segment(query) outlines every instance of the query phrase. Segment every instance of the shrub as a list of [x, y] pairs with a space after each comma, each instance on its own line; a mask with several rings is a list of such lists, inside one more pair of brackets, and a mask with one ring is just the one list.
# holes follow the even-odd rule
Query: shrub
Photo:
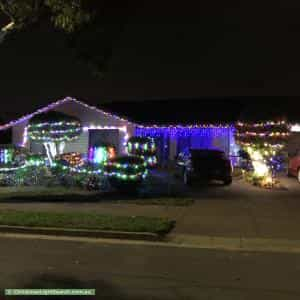
[[146, 161], [148, 167], [153, 167], [157, 165], [157, 148], [155, 142], [153, 138], [145, 137], [131, 137], [128, 142], [127, 149], [128, 147], [128, 152], [129, 154], [134, 156], [138, 156], [142, 158]]
[[110, 161], [107, 165], [107, 169], [106, 169], [110, 184], [115, 188], [130, 192], [136, 191], [143, 181], [147, 174], [147, 165], [143, 159], [139, 157], [135, 156], [121, 156], [123, 157], [118, 157]]

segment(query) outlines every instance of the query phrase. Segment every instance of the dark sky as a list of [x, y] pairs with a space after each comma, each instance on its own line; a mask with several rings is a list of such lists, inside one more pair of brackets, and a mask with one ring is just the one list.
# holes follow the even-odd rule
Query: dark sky
[[[159, 2], [142, 0], [134, 3], [128, 18], [128, 23], [120, 37], [114, 44], [113, 54], [104, 80], [93, 79], [87, 67], [76, 62], [73, 55], [65, 46], [60, 34], [42, 29], [28, 32], [12, 41], [0, 45], [0, 100], [4, 111], [8, 113], [31, 110], [33, 106], [41, 105], [66, 95], [74, 96], [93, 104], [100, 104], [105, 101], [174, 98], [192, 98], [200, 100], [209, 96], [227, 97], [240, 96], [300, 96], [300, 20], [299, 16], [300, 2], [295, 0], [253, 1], [198, 1], [194, 3], [165, 0]], [[269, 108], [275, 103], [276, 99], [272, 97], [265, 97], [262, 101], [272, 103]], [[253, 102], [246, 98], [239, 98], [246, 102]], [[293, 103], [297, 104], [298, 98], [294, 98]], [[99, 42], [95, 35], [95, 43]]]

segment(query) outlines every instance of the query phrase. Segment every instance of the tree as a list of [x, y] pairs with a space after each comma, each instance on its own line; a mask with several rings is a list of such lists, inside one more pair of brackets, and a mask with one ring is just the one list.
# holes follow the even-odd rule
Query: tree
[[89, 21], [91, 17], [91, 12], [88, 6], [83, 4], [83, 0], [0, 0], [0, 9], [5, 15], [9, 17], [11, 24], [10, 28], [17, 28], [17, 29], [37, 21], [42, 17], [49, 17], [55, 26], [68, 32], [71, 32], [84, 23]]
[[74, 117], [58, 112], [51, 111], [47, 113], [37, 115], [31, 119], [27, 129], [29, 139], [35, 142], [43, 144], [46, 150], [47, 155], [51, 166], [56, 156], [63, 153], [64, 148], [67, 141], [71, 141], [78, 138], [82, 131], [82, 128], [80, 120]]
[[66, 33], [64, 36], [68, 47], [72, 48], [72, 53], [75, 53], [77, 59], [87, 65], [95, 77], [100, 78], [104, 76], [105, 69], [112, 54], [112, 50], [128, 19], [136, 8], [135, 2], [127, 0], [120, 1], [114, 0], [107, 1], [91, 0], [0, 0], [0, 15], [1, 11], [8, 16], [11, 22], [0, 30], [0, 44], [9, 32], [34, 27], [30, 24], [38, 24], [43, 23], [52, 25]]

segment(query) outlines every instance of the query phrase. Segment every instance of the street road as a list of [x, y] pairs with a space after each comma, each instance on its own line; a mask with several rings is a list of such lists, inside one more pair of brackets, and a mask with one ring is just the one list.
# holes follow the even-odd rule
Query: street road
[[[65, 241], [30, 239], [20, 239], [0, 237], [0, 285], [1, 289], [8, 288], [95, 288], [97, 294], [96, 299], [118, 299], [122, 300], [133, 299], [156, 299], [160, 300], [177, 299], [237, 300], [244, 299], [255, 300], [300, 299], [300, 255], [290, 254], [260, 253], [220, 251], [125, 244], [109, 244], [97, 242]], [[4, 299], [2, 289], [0, 299]], [[33, 299], [45, 299], [37, 297]]]

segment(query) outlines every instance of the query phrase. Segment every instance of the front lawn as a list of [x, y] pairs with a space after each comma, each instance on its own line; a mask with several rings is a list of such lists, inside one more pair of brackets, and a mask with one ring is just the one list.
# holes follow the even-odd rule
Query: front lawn
[[163, 218], [156, 218], [137, 216], [133, 216], [129, 217], [125, 216], [120, 216], [102, 215], [94, 213], [67, 213], [45, 212], [30, 212], [10, 210], [2, 210], [0, 213], [0, 225], [16, 226], [43, 227], [49, 227], [71, 229], [82, 229], [101, 230], [114, 231], [137, 232], [141, 232], [163, 234], [168, 233], [174, 225], [174, 221]]

